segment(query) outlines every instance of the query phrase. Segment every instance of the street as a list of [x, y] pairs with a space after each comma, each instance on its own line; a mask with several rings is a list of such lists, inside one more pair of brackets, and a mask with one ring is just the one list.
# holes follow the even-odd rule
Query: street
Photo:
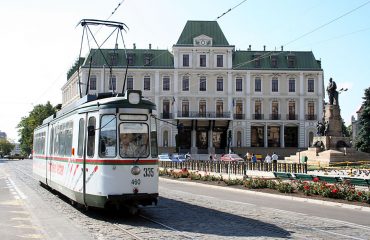
[[[0, 202], [1, 220], [0, 233], [4, 239], [28, 239], [32, 238], [41, 239], [280, 239], [285, 238], [300, 239], [370, 239], [370, 208], [354, 209], [301, 201], [295, 201], [278, 197], [241, 190], [205, 185], [192, 182], [171, 180], [160, 178], [160, 184], [159, 189], [160, 197], [158, 206], [151, 206], [142, 209], [140, 214], [144, 218], [115, 214], [108, 214], [104, 211], [92, 210], [86, 213], [75, 207], [71, 206], [69, 202], [52, 192], [42, 187], [32, 178], [24, 173], [32, 175], [32, 160], [8, 161], [0, 159]], [[122, 227], [136, 233], [141, 238], [124, 235]]]

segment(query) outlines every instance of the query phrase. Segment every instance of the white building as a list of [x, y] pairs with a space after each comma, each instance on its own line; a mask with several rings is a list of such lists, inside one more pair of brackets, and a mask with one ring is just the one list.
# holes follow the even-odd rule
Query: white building
[[[87, 59], [92, 59], [89, 83], [87, 83], [90, 61], [86, 59], [80, 70], [82, 95], [86, 94], [86, 87], [89, 94], [113, 91], [122, 92], [126, 63], [129, 65], [125, 89], [141, 89], [144, 95], [156, 103], [159, 117], [168, 122], [159, 122], [158, 140], [162, 151], [175, 151], [176, 146], [180, 147], [180, 151], [196, 153], [223, 152], [228, 148], [228, 144], [236, 151], [244, 152], [248, 149], [261, 152], [276, 150], [304, 148], [309, 147], [316, 132], [316, 122], [322, 119], [324, 96], [324, 79], [320, 61], [316, 60], [311, 51], [269, 51], [265, 49], [256, 51], [250, 48], [242, 51], [230, 45], [216, 21], [188, 21], [172, 51], [164, 50], [144, 49], [128, 49], [127, 60], [123, 49], [102, 49], [104, 56], [96, 50], [91, 50]], [[79, 98], [77, 71], [71, 71], [67, 82], [63, 87], [63, 107]], [[175, 124], [183, 126], [180, 133]], [[111, 72], [109, 65], [113, 66]]]

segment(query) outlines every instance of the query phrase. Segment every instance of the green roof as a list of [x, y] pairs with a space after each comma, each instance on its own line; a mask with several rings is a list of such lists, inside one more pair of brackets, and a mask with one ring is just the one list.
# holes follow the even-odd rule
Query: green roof
[[213, 46], [229, 46], [229, 44], [219, 25], [216, 21], [187, 21], [187, 22], [176, 44], [177, 45], [193, 45], [193, 38], [194, 38], [201, 35], [205, 35], [212, 38], [213, 40]]
[[92, 62], [91, 66], [94, 67], [112, 66], [116, 68], [122, 67], [126, 67], [126, 52], [127, 54], [127, 58], [132, 58], [132, 62], [129, 64], [129, 68], [154, 69], [174, 69], [174, 64], [173, 55], [167, 50], [141, 49], [127, 49], [125, 54], [125, 49], [91, 49], [89, 55], [84, 63], [83, 67], [89, 67], [89, 60], [92, 55]]
[[[322, 70], [320, 61], [315, 59], [314, 54], [310, 51], [275, 51], [271, 52], [267, 51], [235, 51], [233, 57], [233, 70], [245, 70], [258, 69], [271, 70], [276, 69], [283, 70], [281, 69], [292, 70]], [[274, 67], [272, 63], [274, 57], [277, 61], [277, 65]], [[292, 59], [294, 62], [290, 67], [287, 59]], [[256, 64], [256, 59], [260, 59], [260, 65]]]

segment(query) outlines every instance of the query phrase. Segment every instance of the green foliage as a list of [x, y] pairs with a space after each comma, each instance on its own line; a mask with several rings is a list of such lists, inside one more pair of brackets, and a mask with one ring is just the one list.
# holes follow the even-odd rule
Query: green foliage
[[19, 122], [17, 127], [20, 138], [19, 142], [20, 142], [21, 153], [25, 155], [29, 155], [31, 153], [33, 144], [33, 132], [36, 127], [42, 124], [42, 121], [46, 118], [52, 115], [56, 112], [55, 108], [49, 103], [51, 102], [48, 102], [44, 105], [40, 104], [34, 107], [34, 108], [29, 114], [27, 117], [22, 117], [21, 121]]
[[347, 127], [345, 124], [345, 123], [342, 118], [342, 135], [345, 137], [350, 137], [352, 133], [352, 129], [351, 125]]
[[362, 106], [362, 112], [359, 118], [359, 122], [360, 128], [358, 135], [356, 139], [356, 145], [355, 143], [356, 148], [360, 150], [361, 151], [370, 153], [370, 88], [366, 88], [368, 89], [365, 89], [365, 95], [363, 98], [364, 100]]
[[4, 139], [0, 139], [0, 154], [3, 155], [9, 155], [12, 150], [14, 149], [15, 145], [9, 142], [8, 140]]

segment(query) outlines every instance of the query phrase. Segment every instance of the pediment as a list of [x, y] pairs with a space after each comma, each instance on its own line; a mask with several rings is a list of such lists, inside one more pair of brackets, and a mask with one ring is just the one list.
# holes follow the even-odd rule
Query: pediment
[[203, 35], [200, 35], [194, 38], [193, 41], [194, 46], [212, 46], [212, 38], [206, 35], [202, 34]]

